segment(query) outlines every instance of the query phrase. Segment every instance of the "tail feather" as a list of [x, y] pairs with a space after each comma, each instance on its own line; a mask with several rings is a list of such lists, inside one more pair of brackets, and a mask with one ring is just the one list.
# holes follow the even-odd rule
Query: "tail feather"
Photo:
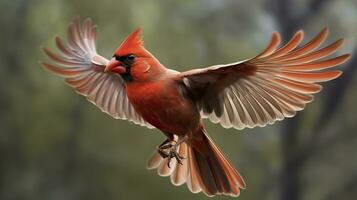
[[223, 194], [233, 196], [239, 196], [241, 187], [244, 190], [245, 184], [243, 179], [239, 174], [223, 155], [218, 148], [207, 135], [204, 129], [201, 129], [193, 139], [181, 144], [178, 148], [179, 154], [183, 157], [182, 164], [177, 163], [175, 159], [171, 159], [170, 167], [167, 166], [168, 159], [163, 159], [156, 151], [152, 156], [148, 162], [148, 169], [157, 169], [159, 176], [170, 176], [172, 184], [179, 186], [186, 182], [190, 191], [194, 193], [202, 192], [209, 196], [213, 196], [217, 194]]

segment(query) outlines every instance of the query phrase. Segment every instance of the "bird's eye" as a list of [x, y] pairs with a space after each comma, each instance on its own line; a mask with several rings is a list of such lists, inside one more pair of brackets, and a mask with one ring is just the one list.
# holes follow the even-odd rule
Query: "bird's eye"
[[127, 58], [129, 61], [133, 61], [135, 59], [135, 55], [131, 54], [127, 56]]

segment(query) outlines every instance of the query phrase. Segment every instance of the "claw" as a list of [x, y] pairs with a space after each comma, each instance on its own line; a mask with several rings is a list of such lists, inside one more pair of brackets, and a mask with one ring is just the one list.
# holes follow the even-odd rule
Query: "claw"
[[171, 169], [170, 165], [171, 159], [171, 155], [168, 159], [167, 165], [169, 169], [170, 167]]
[[162, 158], [166, 158], [169, 157], [169, 154], [164, 151], [160, 149], [157, 150], [160, 155]]
[[170, 143], [162, 145], [158, 148], [161, 149], [167, 149], [173, 147], [174, 145]]
[[180, 165], [183, 165], [182, 161], [180, 160], [185, 159], [183, 157], [179, 155], [180, 154], [175, 151], [177, 150], [171, 150], [168, 157], [168, 161], [167, 165], [170, 169], [171, 167], [170, 168], [171, 159], [174, 158], [175, 158]]
[[167, 139], [159, 146], [157, 150], [163, 159], [164, 158], [168, 159], [167, 165], [169, 169], [170, 167], [171, 159], [174, 158], [176, 159], [178, 164], [183, 165], [182, 160], [182, 159], [186, 159], [180, 155], [177, 151], [177, 147], [178, 147], [180, 143], [184, 142], [185, 139], [178, 141], [174, 144], [171, 142], [174, 142]]
[[174, 154], [174, 156], [179, 164], [182, 165], [183, 165], [182, 161], [180, 160], [182, 159], [180, 155], [178, 154]]

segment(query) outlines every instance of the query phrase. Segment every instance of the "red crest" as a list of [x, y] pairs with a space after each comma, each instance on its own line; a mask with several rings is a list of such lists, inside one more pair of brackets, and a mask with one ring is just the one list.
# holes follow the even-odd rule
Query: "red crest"
[[115, 52], [115, 54], [119, 56], [123, 56], [130, 53], [133, 53], [140, 49], [143, 45], [143, 41], [141, 37], [140, 36], [141, 30], [142, 29], [138, 28], [128, 36], [127, 37], [121, 44], [117, 49]]

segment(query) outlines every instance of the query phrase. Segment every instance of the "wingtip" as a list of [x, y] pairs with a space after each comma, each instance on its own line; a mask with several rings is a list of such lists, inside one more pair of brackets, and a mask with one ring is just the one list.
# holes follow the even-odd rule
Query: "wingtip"
[[351, 57], [351, 53], [348, 53], [341, 55], [346, 57], [346, 59], [349, 59]]
[[323, 81], [318, 81], [320, 82], [324, 82], [334, 80], [340, 77], [343, 73], [341, 70], [335, 70], [331, 71], [326, 71], [326, 78], [325, 76]]
[[41, 47], [41, 50], [49, 57], [51, 57], [52, 53], [47, 47]]
[[346, 53], [337, 57], [341, 59], [341, 62], [338, 64], [342, 64], [346, 62], [351, 56], [351, 54], [350, 53]]
[[304, 31], [301, 29], [299, 29], [299, 30], [295, 32], [288, 42], [289, 43], [296, 40], [296, 38], [299, 42], [303, 39], [304, 35]]
[[92, 18], [91, 17], [87, 17], [84, 21], [83, 23], [86, 24], [92, 24]]
[[329, 29], [327, 26], [323, 28], [318, 34], [318, 35], [322, 35], [325, 39], [329, 34]]
[[275, 31], [273, 32], [272, 33], [272, 39], [280, 40], [281, 38], [280, 34], [278, 33], [280, 32]]
[[97, 30], [98, 26], [99, 25], [93, 25], [92, 28], [92, 30]]
[[296, 33], [297, 34], [304, 36], [304, 30], [303, 29], [299, 29]]
[[341, 39], [336, 40], [336, 43], [340, 44], [338, 45], [339, 47], [345, 43], [345, 39], [343, 38], [339, 38]]
[[54, 38], [54, 40], [56, 43], [61, 41], [61, 39], [57, 34]]
[[40, 46], [40, 48], [45, 55], [49, 57], [50, 52], [51, 53], [49, 49], [48, 48], [44, 46]]
[[43, 68], [48, 71], [53, 73], [53, 71], [49, 68], [51, 68], [50, 64], [47, 63], [43, 61], [38, 61], [38, 62], [42, 68]]
[[276, 31], [275, 31], [271, 33], [271, 38], [266, 48], [260, 53], [256, 56], [251, 59], [259, 59], [271, 54], [279, 45], [281, 41], [281, 39], [280, 34]]
[[39, 64], [44, 67], [47, 68], [48, 68], [49, 64], [43, 61], [39, 61]]
[[46, 65], [47, 64], [43, 61], [38, 61], [38, 64], [44, 69], [48, 71], [50, 71]]
[[333, 79], [335, 79], [341, 76], [343, 73], [341, 70], [336, 70], [335, 73], [336, 74]]
[[69, 31], [73, 28], [75, 28], [75, 26], [77, 22], [77, 21], [80, 22], [78, 20], [80, 19], [75, 17], [68, 23], [67, 27], [67, 31]]
[[79, 16], [81, 15], [77, 15], [73, 17], [72, 22], [79, 22], [81, 17]]
[[58, 76], [62, 77], [66, 77], [71, 76], [71, 72], [66, 71], [57, 66], [55, 66], [51, 64], [44, 62], [40, 62], [40, 65], [46, 70], [52, 73], [53, 73]]

